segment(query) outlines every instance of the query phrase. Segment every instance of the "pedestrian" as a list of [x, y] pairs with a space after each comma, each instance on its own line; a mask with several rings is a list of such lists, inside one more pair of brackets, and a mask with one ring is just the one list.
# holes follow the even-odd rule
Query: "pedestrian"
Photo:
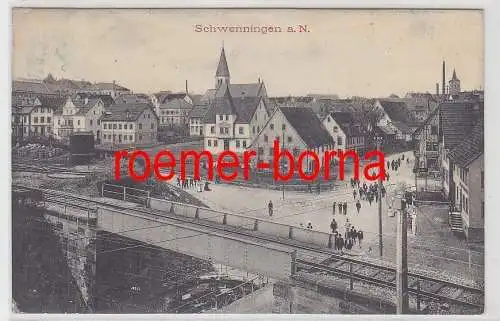
[[355, 188], [353, 191], [353, 198], [356, 199], [357, 192]]
[[338, 226], [336, 221], [337, 220], [333, 219], [330, 225], [330, 227], [332, 231], [332, 233], [335, 233], [337, 229], [337, 225]]
[[347, 202], [344, 202], [343, 206], [344, 214], [345, 215], [347, 215]]
[[343, 207], [341, 202], [338, 203], [339, 214], [342, 214], [342, 211]]
[[307, 225], [308, 230], [309, 229], [313, 229], [312, 225], [313, 224], [309, 221]]
[[371, 207], [373, 200], [373, 195], [370, 193], [368, 197], [369, 204]]
[[347, 250], [351, 250], [353, 246], [353, 243], [352, 238], [347, 238], [345, 244], [346, 242], [345, 246]]
[[378, 193], [374, 193], [375, 197], [375, 202], [378, 202]]
[[334, 200], [332, 210], [332, 215], [335, 215], [336, 209], [336, 203]]
[[363, 238], [363, 232], [362, 230], [358, 230], [357, 232], [357, 236], [359, 245], [360, 248], [361, 246], [361, 245]]
[[353, 240], [353, 244], [356, 244], [357, 235], [357, 231], [355, 230], [354, 226], [351, 226], [351, 239]]
[[350, 230], [351, 225], [348, 218], [347, 220], [346, 218], [345, 227], [345, 232], [344, 234], [347, 239], [348, 233]]
[[343, 236], [339, 236], [338, 241], [338, 248], [341, 252], [343, 251], [344, 243], [344, 239], [341, 237]]
[[391, 168], [390, 167], [390, 163], [391, 162], [387, 161], [387, 169]]
[[177, 186], [180, 187], [180, 179], [181, 178], [177, 177]]
[[390, 177], [389, 173], [387, 173], [386, 176], [387, 181], [389, 181], [389, 177]]
[[359, 198], [356, 203], [356, 206], [358, 214], [359, 214], [361, 208], [361, 204], [359, 200]]
[[268, 204], [269, 216], [272, 217], [273, 213], [273, 204], [271, 200], [270, 200]]

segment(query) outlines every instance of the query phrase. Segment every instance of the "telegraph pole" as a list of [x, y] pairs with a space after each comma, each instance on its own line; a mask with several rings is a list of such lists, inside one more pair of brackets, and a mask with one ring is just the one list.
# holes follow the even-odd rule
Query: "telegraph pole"
[[[378, 206], [379, 226], [379, 253], [381, 258], [383, 255], [383, 250], [382, 229], [382, 192], [381, 194], [382, 186], [382, 177], [379, 177], [378, 184]], [[380, 142], [382, 138], [378, 137], [376, 138], [377, 142], [377, 150], [381, 150]], [[385, 163], [384, 166], [384, 173], [385, 171]]]
[[396, 280], [396, 286], [397, 314], [407, 314], [409, 309], [408, 283], [407, 249], [407, 222], [406, 201], [403, 196], [400, 200], [400, 212], [398, 216], [397, 237], [397, 257]]

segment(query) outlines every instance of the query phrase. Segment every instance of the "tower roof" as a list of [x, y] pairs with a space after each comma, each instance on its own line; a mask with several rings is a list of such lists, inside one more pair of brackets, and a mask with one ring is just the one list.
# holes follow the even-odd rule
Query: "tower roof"
[[458, 80], [458, 77], [457, 79], [455, 68], [453, 71], [452, 80]]
[[230, 76], [226, 58], [224, 47], [223, 47], [221, 51], [221, 53], [219, 63], [217, 68], [216, 75], [218, 77], [228, 77]]

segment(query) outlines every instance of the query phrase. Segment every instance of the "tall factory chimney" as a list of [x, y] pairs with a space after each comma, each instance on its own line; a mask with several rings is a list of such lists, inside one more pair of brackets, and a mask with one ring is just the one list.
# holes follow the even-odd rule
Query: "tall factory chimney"
[[185, 80], [185, 91], [187, 95], [188, 93], [188, 80]]
[[446, 86], [445, 81], [445, 62], [443, 59], [442, 70], [442, 94], [444, 95], [446, 94], [445, 90]]

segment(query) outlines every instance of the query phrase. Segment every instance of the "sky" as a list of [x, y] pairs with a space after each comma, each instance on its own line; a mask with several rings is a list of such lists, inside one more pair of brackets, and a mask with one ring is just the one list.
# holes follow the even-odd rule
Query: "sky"
[[[407, 10], [260, 9], [38, 9], [14, 8], [12, 20], [12, 78], [43, 78], [50, 72], [55, 78], [84, 79], [93, 82], [114, 81], [136, 92], [151, 93], [163, 90], [184, 91], [187, 79], [189, 92], [201, 94], [214, 86], [214, 78], [222, 45], [225, 49], [232, 83], [257, 82], [259, 76], [265, 83], [269, 96], [305, 95], [310, 93], [349, 96], [384, 97], [393, 93], [401, 96], [408, 92], [435, 92], [436, 82], [441, 83], [442, 61], [446, 60], [446, 81], [450, 79], [454, 67], [463, 89], [468, 90], [484, 88], [484, 49], [483, 12], [470, 10], [413, 11]], [[280, 26], [282, 33], [228, 33], [196, 32], [196, 25], [209, 26]], [[297, 29], [297, 25], [306, 25], [309, 32], [287, 32], [288, 25]]]

